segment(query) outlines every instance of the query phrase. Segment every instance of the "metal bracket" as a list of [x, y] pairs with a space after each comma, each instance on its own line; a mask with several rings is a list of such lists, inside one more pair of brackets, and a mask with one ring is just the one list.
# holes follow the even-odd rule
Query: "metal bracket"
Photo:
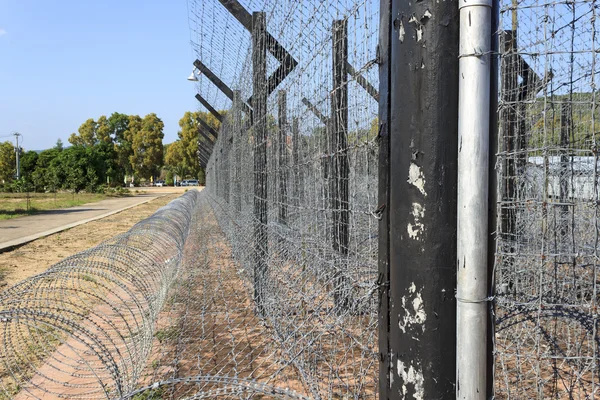
[[316, 106], [311, 103], [308, 99], [304, 98], [302, 98], [302, 103], [320, 120], [323, 124], [327, 126], [329, 122], [329, 117], [326, 116], [317, 109]]
[[[223, 93], [231, 100], [233, 101], [233, 92], [231, 88], [227, 85], [218, 77], [206, 66], [200, 60], [196, 59], [193, 64], [196, 68], [214, 84]], [[243, 111], [250, 115], [251, 112], [251, 108], [246, 102], [241, 102], [242, 107]]]
[[[270, 34], [266, 31], [266, 42], [267, 50], [280, 62], [280, 66], [271, 74], [267, 81], [267, 96], [271, 94], [284, 79], [288, 76], [298, 63], [288, 51]], [[252, 15], [236, 0], [219, 0], [222, 5], [250, 32], [252, 32]], [[246, 102], [252, 106], [252, 96]]]
[[212, 107], [212, 105], [199, 94], [195, 94], [195, 98], [220, 122], [223, 122], [223, 117], [217, 110]]

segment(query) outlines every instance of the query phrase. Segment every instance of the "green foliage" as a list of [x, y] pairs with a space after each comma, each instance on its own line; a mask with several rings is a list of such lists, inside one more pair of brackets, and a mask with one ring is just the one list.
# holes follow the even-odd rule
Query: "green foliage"
[[97, 133], [97, 124], [94, 119], [90, 118], [81, 125], [78, 130], [78, 134], [72, 133], [68, 140], [74, 146], [93, 146], [98, 142]]
[[15, 149], [13, 145], [10, 141], [6, 141], [0, 144], [0, 181], [5, 183], [9, 182], [14, 178], [16, 165], [16, 158]]
[[149, 389], [144, 391], [144, 392], [137, 394], [133, 396], [132, 400], [159, 400], [165, 398], [164, 395], [165, 395], [163, 386], [156, 389]]
[[200, 168], [197, 156], [199, 119], [201, 118], [217, 131], [220, 123], [210, 113], [194, 112], [186, 112], [180, 121], [179, 139], [172, 144], [163, 146], [164, 124], [156, 114], [152, 113], [142, 118], [137, 115], [128, 115], [115, 112], [108, 117], [100, 116], [97, 120], [87, 119], [69, 139], [72, 146], [65, 149], [60, 138], [53, 148], [40, 152], [29, 151], [21, 153], [21, 178], [18, 183], [13, 183], [16, 170], [15, 153], [11, 142], [0, 143], [0, 189], [11, 191], [33, 190], [43, 192], [54, 192], [65, 190], [76, 192], [85, 191], [119, 195], [112, 187], [120, 187], [125, 177], [133, 178], [135, 182], [166, 175], [166, 184], [173, 185], [175, 174], [179, 179], [194, 178], [204, 181], [204, 171]]
[[153, 113], [147, 115], [139, 122], [130, 120], [129, 128], [132, 132], [132, 141], [133, 155], [129, 157], [134, 173], [138, 176], [146, 179], [158, 175], [163, 163], [163, 146], [162, 144], [164, 123]]
[[158, 341], [162, 344], [166, 343], [164, 342], [169, 342], [174, 340], [179, 336], [180, 332], [179, 328], [175, 326], [165, 328], [157, 331], [154, 336], [155, 336]]
[[[536, 98], [533, 102], [525, 105], [524, 123], [527, 134], [527, 147], [534, 151], [543, 147], [564, 147], [561, 143], [561, 132], [567, 132], [569, 147], [580, 149], [592, 149], [598, 129], [594, 124], [600, 117], [600, 113], [591, 93], [573, 93], [571, 94]], [[567, 112], [563, 114], [563, 107], [567, 107]], [[567, 117], [563, 121], [563, 116]]]
[[[133, 155], [131, 134], [129, 127], [130, 116], [115, 112], [108, 119], [115, 150], [117, 155], [116, 162], [121, 174], [131, 175], [133, 172], [129, 159]], [[133, 116], [135, 117], [140, 118], [137, 116]]]
[[112, 144], [113, 140], [112, 135], [111, 137], [112, 131], [111, 126], [106, 116], [102, 115], [97, 122], [96, 131], [96, 135], [99, 142], [107, 144]]
[[34, 171], [35, 171], [38, 158], [38, 153], [34, 151], [28, 151], [20, 154], [20, 174], [21, 180], [25, 182], [31, 186], [34, 186], [33, 177]]
[[168, 170], [166, 174], [165, 183], [169, 186], [173, 186], [174, 184], [174, 175], [173, 171], [169, 170]]

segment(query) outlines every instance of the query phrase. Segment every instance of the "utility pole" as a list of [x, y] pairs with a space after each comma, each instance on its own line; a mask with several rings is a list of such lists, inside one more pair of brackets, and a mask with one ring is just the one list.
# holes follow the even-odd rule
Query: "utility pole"
[[16, 179], [19, 180], [20, 178], [20, 152], [19, 141], [19, 137], [22, 136], [20, 133], [16, 132], [12, 134], [16, 137], [16, 149], [15, 147], [16, 155]]

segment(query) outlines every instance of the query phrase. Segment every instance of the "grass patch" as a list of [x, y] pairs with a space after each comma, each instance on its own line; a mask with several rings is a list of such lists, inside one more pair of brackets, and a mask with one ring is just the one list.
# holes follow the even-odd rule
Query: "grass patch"
[[84, 193], [75, 194], [71, 193], [32, 193], [28, 194], [20, 193], [0, 193], [0, 220], [9, 219], [33, 214], [45, 211], [72, 207], [103, 200], [107, 198], [106, 194]]
[[135, 395], [132, 399], [133, 400], [158, 400], [163, 399], [165, 394], [164, 389], [163, 387], [160, 387], [156, 389], [149, 389], [141, 393]]
[[178, 327], [172, 326], [174, 327], [171, 327], [159, 330], [154, 335], [158, 341], [162, 344], [168, 341], [172, 341], [177, 338], [179, 334], [179, 330]]

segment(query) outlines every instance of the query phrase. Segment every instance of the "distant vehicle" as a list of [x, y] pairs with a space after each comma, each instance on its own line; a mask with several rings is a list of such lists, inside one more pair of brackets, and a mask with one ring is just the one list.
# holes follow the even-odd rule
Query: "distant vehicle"
[[197, 180], [188, 180], [187, 182], [187, 186], [199, 186], [199, 181]]
[[180, 181], [180, 185], [178, 186], [188, 186], [188, 180], [182, 180], [184, 181]]
[[159, 180], [155, 182], [155, 186], [157, 187], [161, 187], [166, 186], [165, 181], [163, 180]]

